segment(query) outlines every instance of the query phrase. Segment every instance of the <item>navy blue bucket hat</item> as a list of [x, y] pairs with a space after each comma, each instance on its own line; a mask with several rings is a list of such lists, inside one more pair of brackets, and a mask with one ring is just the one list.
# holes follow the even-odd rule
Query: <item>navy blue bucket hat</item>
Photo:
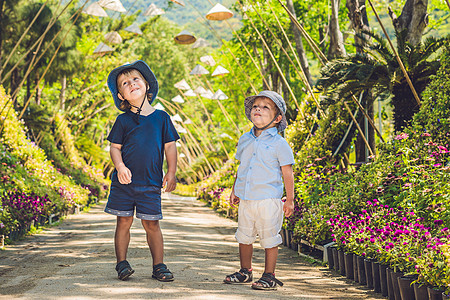
[[257, 95], [246, 97], [244, 103], [245, 109], [245, 113], [248, 119], [251, 121], [251, 110], [254, 102], [256, 98], [261, 97], [265, 97], [271, 99], [279, 109], [282, 116], [282, 120], [278, 123], [277, 128], [279, 132], [280, 132], [284, 131], [287, 126], [287, 122], [285, 114], [286, 112], [286, 104], [282, 96], [277, 93], [273, 91], [272, 91], [264, 90], [266, 91], [262, 91]]
[[159, 89], [158, 82], [154, 74], [150, 68], [143, 60], [138, 60], [130, 64], [126, 64], [116, 68], [110, 72], [107, 81], [108, 86], [112, 94], [116, 106], [120, 111], [120, 105], [122, 101], [118, 97], [117, 77], [123, 70], [128, 69], [135, 69], [140, 72], [149, 85], [148, 92], [152, 93], [152, 99], [149, 99], [150, 104], [153, 102], [157, 95]]

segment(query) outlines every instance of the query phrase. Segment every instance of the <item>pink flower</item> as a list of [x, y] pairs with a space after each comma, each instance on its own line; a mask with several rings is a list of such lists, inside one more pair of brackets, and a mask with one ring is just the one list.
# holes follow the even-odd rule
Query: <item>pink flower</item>
[[402, 133], [394, 137], [394, 139], [399, 140], [401, 140], [409, 138], [409, 135], [406, 133]]

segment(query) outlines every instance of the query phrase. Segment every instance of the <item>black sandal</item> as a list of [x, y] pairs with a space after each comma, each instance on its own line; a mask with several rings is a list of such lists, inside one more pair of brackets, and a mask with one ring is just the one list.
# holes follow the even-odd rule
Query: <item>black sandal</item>
[[153, 267], [153, 272], [152, 277], [160, 281], [166, 282], [173, 281], [174, 279], [174, 277], [172, 273], [167, 267], [165, 264], [161, 263], [154, 266]]
[[118, 274], [118, 278], [121, 280], [125, 280], [129, 278], [134, 272], [127, 260], [120, 261], [122, 262], [117, 263], [116, 268], [115, 268]]
[[[254, 289], [261, 290], [276, 290], [277, 288], [277, 284], [283, 287], [283, 283], [279, 280], [275, 278], [274, 274], [270, 273], [263, 273], [262, 277], [257, 281], [252, 284], [252, 288]], [[259, 283], [261, 285], [256, 285]]]
[[[224, 280], [224, 283], [231, 284], [247, 283], [252, 281], [253, 280], [252, 271], [248, 269], [242, 268], [239, 271], [229, 275], [228, 274]], [[226, 279], [229, 278], [229, 280]]]

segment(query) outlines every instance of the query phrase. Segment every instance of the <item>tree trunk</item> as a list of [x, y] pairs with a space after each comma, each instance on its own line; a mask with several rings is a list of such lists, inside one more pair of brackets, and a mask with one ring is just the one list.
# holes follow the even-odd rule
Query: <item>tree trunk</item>
[[[292, 20], [291, 23], [291, 27], [293, 31], [296, 48], [300, 63], [302, 67], [306, 77], [310, 85], [312, 85], [313, 84], [309, 68], [309, 64], [306, 55], [306, 53], [303, 46], [302, 37], [300, 30], [296, 27]], [[292, 0], [287, 0], [287, 7], [294, 17], [295, 18], [297, 18], [296, 15]]]
[[356, 49], [358, 53], [361, 53], [362, 47], [366, 44], [365, 39], [360, 38], [358, 35], [361, 35], [361, 31], [364, 30], [368, 31], [370, 29], [367, 16], [365, 0], [347, 0], [346, 5], [348, 9], [348, 16], [350, 20], [352, 28], [355, 32], [355, 39]]
[[[2, 67], [3, 63], [2, 64], [3, 59], [2, 55], [3, 55], [2, 49], [3, 45], [3, 32], [4, 31], [0, 30], [0, 71], [2, 71]], [[3, 12], [4, 6], [4, 0], [0, 0], [0, 25], [2, 29], [3, 27], [3, 18], [4, 10]]]
[[343, 36], [342, 32], [340, 30], [338, 17], [340, 0], [331, 0], [331, 15], [328, 28], [329, 32], [330, 40], [330, 46], [328, 52], [328, 59], [343, 57], [346, 53], [344, 45]]
[[402, 10], [401, 16], [397, 18], [393, 13], [390, 13], [393, 20], [393, 24], [397, 33], [407, 29], [406, 41], [415, 46], [420, 43], [425, 29], [428, 24], [428, 16], [427, 12], [428, 0], [407, 0]]
[[[271, 86], [266, 86], [266, 85], [263, 79], [262, 85], [264, 90], [268, 90], [273, 89], [274, 84], [271, 82], [272, 76], [271, 71], [272, 65], [271, 60], [269, 56], [269, 54], [266, 48], [264, 46], [262, 47], [263, 53], [263, 66], [262, 71], [269, 85], [273, 85]], [[266, 75], [269, 74], [269, 76]]]
[[63, 112], [65, 109], [65, 98], [66, 92], [67, 78], [65, 74], [61, 79], [61, 87], [59, 101], [60, 99], [60, 107]]

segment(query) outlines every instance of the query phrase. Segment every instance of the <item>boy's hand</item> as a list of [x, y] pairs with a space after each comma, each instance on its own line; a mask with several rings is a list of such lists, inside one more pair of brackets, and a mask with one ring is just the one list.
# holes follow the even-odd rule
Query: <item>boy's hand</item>
[[[290, 200], [286, 200], [284, 203], [283, 207], [283, 211], [285, 215], [285, 217], [289, 217], [293, 214], [294, 208], [294, 203], [292, 199]], [[285, 199], [286, 199], [286, 197], [282, 198]]]
[[121, 164], [123, 165], [116, 169], [118, 170], [117, 171], [118, 179], [121, 184], [130, 184], [131, 182], [132, 174], [130, 170], [123, 164]]
[[164, 192], [170, 192], [176, 189], [176, 175], [170, 172], [167, 173], [166, 173], [163, 179], [163, 184]]
[[235, 195], [233, 190], [232, 193], [230, 195], [229, 201], [231, 206], [234, 207], [235, 207], [235, 205], [239, 204], [240, 200], [240, 198]]

